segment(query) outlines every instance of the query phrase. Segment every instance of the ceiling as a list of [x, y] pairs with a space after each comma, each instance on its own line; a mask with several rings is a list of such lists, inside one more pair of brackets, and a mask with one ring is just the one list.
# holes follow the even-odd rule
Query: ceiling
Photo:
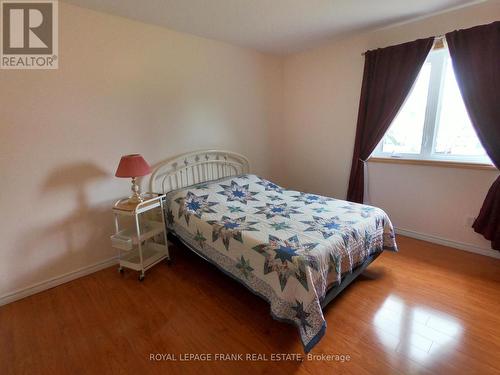
[[299, 51], [333, 37], [358, 31], [381, 27], [452, 8], [479, 2], [468, 0], [140, 0], [65, 0], [80, 6], [110, 13], [188, 33], [219, 40], [265, 52], [285, 54]]

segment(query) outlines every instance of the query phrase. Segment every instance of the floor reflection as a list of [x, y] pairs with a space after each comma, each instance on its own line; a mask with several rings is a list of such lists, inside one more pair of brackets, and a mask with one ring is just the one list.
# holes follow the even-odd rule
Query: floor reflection
[[404, 300], [391, 294], [385, 301], [374, 317], [375, 331], [382, 344], [389, 349], [405, 355], [420, 362], [428, 362], [439, 352], [452, 350], [459, 341], [463, 331], [461, 323], [453, 317], [424, 307], [416, 307], [407, 305]]

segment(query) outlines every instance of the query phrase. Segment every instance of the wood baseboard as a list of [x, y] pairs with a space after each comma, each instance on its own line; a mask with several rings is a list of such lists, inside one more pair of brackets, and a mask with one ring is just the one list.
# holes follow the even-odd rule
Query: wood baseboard
[[87, 266], [78, 269], [52, 278], [12, 292], [10, 292], [0, 296], [0, 306], [4, 305], [29, 296], [57, 286], [62, 284], [112, 266], [118, 263], [117, 257], [113, 257], [103, 261]]
[[[57, 286], [62, 284], [112, 266], [118, 263], [116, 256], [105, 260], [67, 273], [32, 285], [0, 296], [0, 306], [4, 305]], [[422, 233], [402, 228], [395, 228], [396, 233], [405, 236], [457, 249], [495, 258], [500, 260], [500, 252], [490, 249], [471, 244], [455, 241], [432, 235]]]
[[471, 244], [447, 239], [437, 236], [418, 232], [402, 228], [395, 228], [396, 235], [397, 234], [437, 244], [445, 246], [454, 248], [459, 250], [466, 251], [498, 259], [500, 259], [500, 252], [492, 249]]

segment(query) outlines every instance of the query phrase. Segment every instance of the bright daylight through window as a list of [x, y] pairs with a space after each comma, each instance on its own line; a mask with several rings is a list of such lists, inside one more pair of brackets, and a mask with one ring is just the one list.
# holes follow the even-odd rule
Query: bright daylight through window
[[431, 51], [425, 62], [412, 89], [403, 106], [374, 152], [372, 156], [410, 159], [439, 160], [462, 162], [491, 163], [476, 134], [469, 117], [456, 81], [450, 56], [446, 48]]

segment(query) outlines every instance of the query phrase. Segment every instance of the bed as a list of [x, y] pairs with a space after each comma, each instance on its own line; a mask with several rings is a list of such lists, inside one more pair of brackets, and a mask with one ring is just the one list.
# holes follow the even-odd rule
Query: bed
[[322, 309], [363, 271], [384, 250], [397, 251], [393, 227], [386, 213], [378, 208], [308, 193], [285, 189], [270, 181], [250, 173], [248, 160], [241, 155], [227, 151], [205, 150], [182, 155], [158, 165], [151, 177], [150, 191], [166, 194], [166, 206], [167, 229], [190, 249], [270, 303], [271, 314], [275, 319], [293, 324], [298, 328], [305, 352], [309, 352], [325, 333], [326, 323]]

